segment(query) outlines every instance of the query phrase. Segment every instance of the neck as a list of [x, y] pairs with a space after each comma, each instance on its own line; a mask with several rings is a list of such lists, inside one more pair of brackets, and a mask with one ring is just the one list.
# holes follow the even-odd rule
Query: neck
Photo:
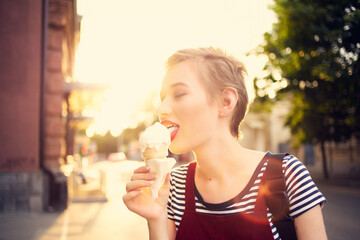
[[218, 138], [194, 150], [194, 153], [196, 157], [197, 165], [197, 173], [201, 178], [210, 179], [215, 179], [220, 180], [230, 173], [237, 170], [244, 164], [239, 157], [243, 155], [244, 149], [237, 141], [237, 140], [230, 135], [226, 135]]

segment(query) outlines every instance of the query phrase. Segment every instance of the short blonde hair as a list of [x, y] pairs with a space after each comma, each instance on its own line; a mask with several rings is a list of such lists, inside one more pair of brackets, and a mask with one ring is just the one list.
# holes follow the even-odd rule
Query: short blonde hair
[[183, 49], [178, 51], [168, 58], [166, 64], [166, 68], [169, 69], [176, 64], [186, 60], [195, 60], [198, 64], [199, 74], [203, 81], [205, 86], [209, 93], [210, 97], [213, 97], [227, 87], [234, 88], [238, 94], [238, 99], [230, 125], [230, 130], [232, 135], [237, 138], [239, 134], [239, 127], [246, 114], [248, 107], [248, 96], [244, 76], [247, 72], [243, 63], [219, 49], [209, 47], [207, 48], [195, 48]]

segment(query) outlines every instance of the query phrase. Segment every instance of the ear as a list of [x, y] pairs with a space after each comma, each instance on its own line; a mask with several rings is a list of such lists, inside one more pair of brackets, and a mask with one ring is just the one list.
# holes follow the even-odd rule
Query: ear
[[219, 115], [223, 117], [228, 116], [229, 116], [232, 114], [235, 107], [237, 103], [238, 97], [238, 95], [237, 90], [231, 87], [227, 87], [225, 88], [224, 88], [220, 97], [219, 108]]

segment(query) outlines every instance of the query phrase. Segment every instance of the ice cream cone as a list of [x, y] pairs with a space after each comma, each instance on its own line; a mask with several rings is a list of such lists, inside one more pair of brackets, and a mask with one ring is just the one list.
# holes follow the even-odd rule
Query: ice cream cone
[[158, 146], [150, 147], [146, 147], [142, 153], [142, 156], [144, 160], [153, 159], [165, 159], [168, 154], [168, 148], [167, 144], [159, 144]]
[[171, 142], [170, 134], [167, 128], [159, 123], [155, 123], [155, 124], [147, 128], [140, 137], [139, 142], [140, 149], [146, 166], [149, 166], [150, 172], [155, 174], [156, 178], [153, 183], [150, 187], [152, 194], [152, 196], [155, 200], [158, 196], [158, 193], [160, 189], [164, 182], [167, 173], [168, 173], [177, 161], [173, 158], [166, 158], [168, 154], [168, 148]]
[[176, 160], [173, 158], [165, 158], [161, 159], [150, 159], [145, 161], [145, 165], [149, 167], [151, 173], [153, 173], [157, 176], [150, 188], [152, 193], [152, 196], [155, 200], [158, 196], [158, 193], [165, 180], [166, 175], [176, 163]]

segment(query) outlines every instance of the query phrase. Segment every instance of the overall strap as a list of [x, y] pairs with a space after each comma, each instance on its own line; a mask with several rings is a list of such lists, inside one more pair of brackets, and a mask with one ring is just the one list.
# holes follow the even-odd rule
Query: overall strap
[[273, 222], [279, 233], [282, 239], [297, 239], [294, 223], [293, 219], [289, 215], [289, 199], [286, 192], [286, 186], [284, 174], [282, 170], [282, 165], [284, 157], [289, 154], [282, 153], [284, 154], [276, 154], [268, 156], [268, 162], [266, 170], [265, 181], [265, 185], [268, 191], [265, 197], [266, 204], [270, 211], [273, 217]]
[[196, 211], [195, 200], [195, 185], [194, 178], [195, 176], [196, 162], [191, 162], [188, 167], [186, 178], [185, 191], [185, 210], [190, 212], [194, 212]]
[[269, 192], [265, 197], [267, 206], [272, 214], [274, 219], [272, 220], [277, 221], [289, 212], [289, 201], [286, 192], [286, 186], [284, 176], [282, 169], [282, 163], [283, 159], [287, 154], [276, 154], [268, 156], [268, 162], [266, 170], [265, 182], [264, 183], [266, 187]]

